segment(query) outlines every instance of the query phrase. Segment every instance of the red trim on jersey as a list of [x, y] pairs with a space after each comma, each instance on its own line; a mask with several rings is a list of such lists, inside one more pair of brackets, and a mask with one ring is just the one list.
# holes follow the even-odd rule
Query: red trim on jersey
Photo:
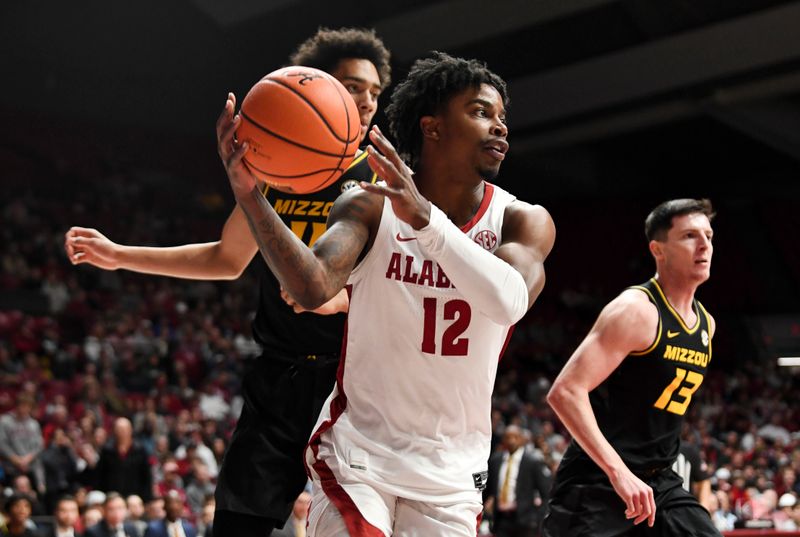
[[360, 512], [352, 499], [336, 480], [336, 478], [332, 471], [324, 461], [319, 460], [312, 465], [320, 477], [322, 488], [326, 495], [338, 510], [344, 521], [350, 535], [362, 537], [385, 537], [383, 532], [366, 520]]
[[336, 477], [333, 472], [324, 461], [318, 461], [314, 463], [314, 469], [319, 476], [322, 489], [339, 512], [350, 535], [355, 535], [367, 537], [384, 537], [383, 532], [368, 522], [361, 513], [353, 500], [336, 480]]
[[484, 181], [484, 189], [483, 198], [476, 214], [465, 224], [460, 228], [462, 232], [466, 233], [481, 219], [488, 209], [494, 194], [494, 185], [488, 182]]
[[[343, 385], [343, 380], [347, 346], [348, 322], [346, 319], [344, 327], [343, 338], [339, 364], [337, 372], [337, 395], [330, 403], [330, 419], [322, 423], [312, 436], [307, 447], [311, 449], [315, 460], [312, 466], [319, 477], [322, 488], [326, 495], [338, 510], [344, 521], [350, 534], [367, 537], [385, 537], [382, 531], [369, 523], [362, 515], [352, 499], [336, 480], [336, 476], [327, 464], [322, 460], [318, 459], [318, 452], [322, 434], [329, 430], [345, 410], [347, 403], [347, 399]], [[349, 299], [352, 295], [352, 285], [346, 285]], [[304, 458], [307, 473], [310, 477], [311, 473]]]
[[[330, 419], [323, 422], [317, 430], [312, 435], [309, 441], [306, 449], [311, 448], [315, 461], [317, 458], [318, 450], [320, 442], [320, 438], [323, 433], [330, 429], [344, 411], [347, 404], [347, 399], [343, 385], [344, 368], [346, 359], [349, 311], [344, 324], [342, 344], [336, 380], [337, 396], [330, 402]], [[348, 300], [352, 295], [352, 285], [346, 285], [345, 288], [348, 294]], [[304, 456], [304, 463], [306, 467], [306, 472], [309, 477], [312, 477], [306, 460]], [[316, 463], [313, 465], [316, 470]]]
[[498, 362], [501, 361], [507, 348], [516, 325], [515, 325], [510, 326], [510, 327], [500, 353], [498, 357]]
[[482, 519], [482, 512], [479, 512], [476, 518], [477, 518], [476, 527], [476, 537], [481, 534], [480, 533], [480, 527]]

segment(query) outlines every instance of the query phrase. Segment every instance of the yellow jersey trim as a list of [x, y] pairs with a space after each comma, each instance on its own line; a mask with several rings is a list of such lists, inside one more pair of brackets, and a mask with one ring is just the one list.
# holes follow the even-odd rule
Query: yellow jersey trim
[[[354, 167], [362, 161], [366, 159], [369, 154], [365, 151], [364, 151], [355, 158], [347, 169], [348, 170]], [[376, 183], [378, 178], [377, 173], [373, 172], [372, 176], [369, 182], [373, 184]]]
[[708, 340], [708, 363], [710, 364], [712, 357], [712, 342], [711, 325], [712, 327], [710, 316], [704, 306], [698, 301], [696, 301], [705, 316], [708, 329], [707, 328]]
[[345, 171], [346, 171], [352, 168], [367, 157], [368, 153], [365, 151], [358, 155], [356, 156]]
[[[362, 161], [367, 158], [368, 154], [365, 150], [362, 153], [355, 157], [343, 174], [355, 166]], [[268, 184], [264, 183], [262, 193], [263, 196], [266, 197], [270, 188]], [[370, 182], [374, 184], [377, 180], [377, 173], [373, 172], [372, 178]]]
[[648, 295], [651, 301], [657, 308], [659, 316], [657, 334], [653, 343], [647, 349], [640, 351], [633, 351], [629, 353], [629, 355], [636, 356], [641, 356], [652, 352], [658, 345], [660, 341], [662, 333], [662, 321], [660, 311], [652, 294], [647, 288], [640, 286], [631, 286], [630, 289], [637, 289], [642, 291]]
[[668, 300], [659, 284], [655, 278], [651, 278], [651, 279], [668, 309], [673, 315], [687, 334], [691, 335], [695, 333], [701, 324], [700, 320], [701, 316], [697, 306], [697, 301], [693, 299], [693, 306], [697, 319], [693, 328], [688, 327], [683, 319], [673, 307]]

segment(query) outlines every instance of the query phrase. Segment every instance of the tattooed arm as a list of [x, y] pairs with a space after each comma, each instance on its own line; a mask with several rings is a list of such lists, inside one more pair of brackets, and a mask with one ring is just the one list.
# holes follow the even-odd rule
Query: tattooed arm
[[288, 294], [305, 309], [312, 310], [328, 301], [342, 289], [351, 271], [370, 243], [379, 222], [383, 198], [356, 188], [341, 196], [335, 203], [330, 215], [326, 232], [315, 243], [311, 250], [280, 220], [278, 215], [256, 187], [244, 197], [237, 196], [237, 201], [244, 212], [262, 255], [271, 270]]
[[[308, 248], [281, 220], [273, 208], [259, 191], [256, 180], [242, 160], [248, 149], [247, 143], [239, 143], [234, 137], [241, 120], [238, 114], [218, 134], [218, 151], [223, 160], [234, 195], [245, 215], [252, 234], [265, 261], [284, 289], [303, 309], [312, 310], [325, 303], [342, 289], [349, 275], [359, 258], [369, 247], [379, 224], [383, 203], [382, 197], [355, 188], [340, 196], [335, 203], [328, 220], [328, 229], [314, 244], [313, 250]], [[231, 94], [224, 110], [232, 109]]]

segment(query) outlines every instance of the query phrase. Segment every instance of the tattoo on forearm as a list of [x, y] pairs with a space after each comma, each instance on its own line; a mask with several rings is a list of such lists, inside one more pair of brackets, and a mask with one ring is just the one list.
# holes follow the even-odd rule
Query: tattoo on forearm
[[296, 299], [301, 300], [309, 299], [315, 290], [318, 295], [322, 291], [324, 282], [319, 270], [318, 262], [311, 252], [304, 252], [294, 244], [297, 240], [291, 231], [283, 225], [278, 216], [267, 209], [268, 202], [258, 191], [254, 190], [252, 198], [257, 205], [265, 204], [267, 207], [262, 206], [265, 216], [257, 220], [252, 214], [252, 208], [242, 203], [242, 208], [262, 256], [270, 268], [281, 282], [288, 283]]
[[[264, 260], [287, 291], [301, 304], [310, 304], [336, 293], [344, 283], [368, 237], [363, 226], [347, 226], [344, 232], [319, 239], [312, 252], [286, 227], [260, 192], [254, 190], [250, 198], [240, 204]], [[374, 208], [375, 200], [358, 198], [352, 200], [339, 210], [336, 219], [342, 221], [346, 226], [348, 222], [363, 222], [364, 216], [370, 208]]]

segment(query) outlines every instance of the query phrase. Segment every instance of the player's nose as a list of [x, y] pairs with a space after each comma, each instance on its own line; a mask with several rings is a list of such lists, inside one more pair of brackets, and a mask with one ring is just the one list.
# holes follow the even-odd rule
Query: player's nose
[[508, 130], [507, 126], [503, 122], [498, 119], [492, 127], [492, 134], [496, 136], [506, 138], [508, 135]]

